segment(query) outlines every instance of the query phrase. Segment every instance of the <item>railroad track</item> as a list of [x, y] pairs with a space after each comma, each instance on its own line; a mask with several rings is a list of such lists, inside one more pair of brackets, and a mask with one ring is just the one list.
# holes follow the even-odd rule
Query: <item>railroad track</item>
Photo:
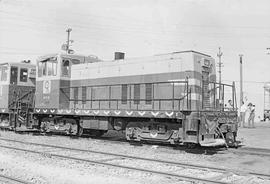
[[[229, 148], [230, 149], [224, 148], [212, 148], [200, 147], [196, 147], [191, 149], [184, 146], [176, 146], [172, 147], [172, 145], [168, 144], [169, 145], [163, 144], [158, 144], [158, 146], [162, 147], [173, 148], [177, 150], [189, 153], [202, 154], [219, 154], [219, 153], [223, 154], [228, 152], [232, 152], [236, 154], [248, 154], [253, 155], [270, 157], [270, 149], [255, 148], [251, 147], [247, 147]], [[104, 139], [99, 138], [99, 140], [101, 140], [115, 142], [127, 143], [127, 141], [122, 139], [113, 140], [109, 139], [109, 137], [102, 138]], [[152, 146], [152, 144], [147, 143], [144, 145], [148, 145]], [[140, 143], [137, 143], [137, 145], [140, 145]]]
[[[185, 163], [175, 162], [164, 160], [160, 160], [149, 158], [139, 157], [121, 154], [111, 153], [99, 151], [74, 148], [60, 146], [56, 145], [35, 143], [33, 142], [26, 142], [12, 139], [0, 138], [0, 147], [10, 149], [44, 155], [44, 156], [65, 159], [74, 160], [88, 163], [110, 167], [114, 167], [136, 171], [144, 172], [177, 178], [182, 180], [194, 182], [226, 184], [231, 183], [231, 181], [227, 181], [224, 179], [233, 175], [241, 177], [244, 176], [254, 176], [266, 179], [270, 181], [270, 175], [266, 174], [251, 172], [245, 172], [216, 167], [205, 166]], [[193, 172], [199, 173], [200, 177], [199, 177], [185, 173], [185, 169]], [[155, 168], [155, 165], [151, 166], [152, 163], [160, 165], [162, 169], [153, 170], [152, 168]], [[142, 162], [142, 167], [134, 166], [138, 162]], [[102, 155], [105, 157], [94, 159], [96, 155]], [[207, 173], [212, 173], [211, 177], [207, 177]], [[80, 157], [73, 157], [74, 153]], [[31, 146], [30, 149], [26, 149], [27, 146]], [[170, 167], [177, 168], [175, 169], [170, 169]], [[10, 146], [11, 143], [14, 146]], [[183, 173], [185, 174], [178, 174]]]
[[[265, 156], [270, 157], [270, 149], [254, 148], [250, 147], [246, 147], [230, 148], [229, 149], [225, 148], [216, 148], [196, 147], [191, 149], [186, 147], [187, 146], [177, 146], [169, 144], [159, 144], [155, 143], [154, 144], [160, 146], [158, 147], [171, 148], [188, 153], [203, 154], [208, 154], [210, 155], [215, 154], [219, 154], [219, 153], [223, 154], [228, 152], [232, 152], [236, 154], [247, 154], [261, 156]], [[128, 142], [125, 138], [121, 138], [109, 137], [101, 137], [97, 139], [100, 141], [118, 142], [117, 143], [117, 144], [122, 143], [120, 144], [125, 144], [142, 145], [153, 146], [153, 144], [149, 143], [133, 143], [135, 144]]]
[[270, 149], [255, 148], [251, 147], [240, 147], [242, 148], [234, 149], [229, 150], [237, 154], [247, 154], [254, 155], [263, 156], [270, 157]]
[[9, 176], [4, 175], [0, 174], [0, 183], [3, 184], [1, 183], [6, 184], [31, 184], [30, 182], [24, 181], [20, 179]]
[[[266, 149], [247, 147], [239, 147], [238, 149], [232, 148], [227, 149], [225, 148], [214, 148], [196, 147], [191, 149], [184, 146], [177, 146], [172, 147], [172, 145], [168, 144], [158, 144], [159, 147], [163, 147], [172, 148], [181, 151], [189, 153], [204, 154], [219, 154], [219, 153], [223, 154], [229, 151], [234, 153], [237, 154], [247, 154], [261, 156], [269, 156], [270, 158], [270, 149]], [[117, 142], [117, 144], [121, 143], [122, 144], [133, 144], [129, 142], [124, 138], [118, 138], [113, 137], [113, 139], [110, 137], [101, 137], [97, 140], [103, 141]], [[151, 146], [154, 144], [148, 143], [144, 143], [144, 145]], [[134, 145], [142, 145], [142, 143], [134, 143]], [[35, 135], [40, 135], [38, 132], [38, 134], [31, 132], [29, 133], [33, 133]], [[72, 137], [75, 138], [82, 138], [80, 137]], [[81, 137], [84, 138], [90, 138], [88, 137]]]

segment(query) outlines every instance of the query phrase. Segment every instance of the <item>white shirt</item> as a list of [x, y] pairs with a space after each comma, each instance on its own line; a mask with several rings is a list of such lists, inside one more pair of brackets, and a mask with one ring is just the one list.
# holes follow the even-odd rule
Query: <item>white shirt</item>
[[255, 107], [253, 105], [251, 108], [251, 113], [253, 111], [255, 114]]
[[247, 107], [244, 103], [240, 108], [240, 112], [246, 112], [247, 111]]

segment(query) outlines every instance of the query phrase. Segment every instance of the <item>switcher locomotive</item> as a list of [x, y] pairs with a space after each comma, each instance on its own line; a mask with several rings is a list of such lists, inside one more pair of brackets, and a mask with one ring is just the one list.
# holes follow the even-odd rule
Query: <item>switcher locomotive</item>
[[[12, 129], [16, 131], [40, 131], [45, 133], [54, 132], [80, 136], [84, 134], [89, 136], [98, 137], [110, 130], [124, 131], [127, 141], [140, 141], [161, 142], [173, 144], [184, 144], [190, 146], [198, 145], [205, 146], [218, 146], [222, 145], [235, 146], [237, 133], [237, 113], [235, 89], [234, 83], [230, 85], [216, 82], [215, 60], [210, 56], [196, 51], [183, 51], [148, 57], [125, 59], [124, 54], [119, 52], [115, 53], [115, 59], [110, 61], [103, 61], [96, 57], [61, 53], [45, 55], [37, 59], [37, 66], [26, 62], [18, 63], [6, 63], [0, 65], [0, 127]], [[226, 106], [227, 101], [231, 102]]]
[[[44, 132], [59, 132], [74, 135], [86, 134], [92, 136], [101, 136], [109, 130], [124, 131], [128, 141], [145, 141], [192, 145], [211, 146], [227, 145], [234, 146], [236, 142], [237, 128], [237, 113], [235, 89], [234, 82], [232, 85], [217, 83], [216, 78], [215, 61], [211, 56], [195, 51], [183, 51], [146, 57], [130, 59], [124, 59], [124, 53], [115, 53], [115, 59], [110, 61], [102, 61], [96, 57], [68, 54], [53, 54], [40, 57], [37, 61], [36, 88], [32, 122]], [[228, 107], [224, 104], [229, 100]]]

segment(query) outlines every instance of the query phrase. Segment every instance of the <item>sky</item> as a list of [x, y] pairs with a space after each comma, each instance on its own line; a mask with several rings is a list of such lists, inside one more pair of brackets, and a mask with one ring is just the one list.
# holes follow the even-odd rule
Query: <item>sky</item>
[[243, 54], [244, 95], [248, 101], [256, 104], [257, 116], [262, 116], [264, 101], [264, 93], [263, 86], [265, 82], [270, 82], [270, 54], [267, 54], [267, 50], [270, 46], [270, 1], [266, 0], [146, 0], [27, 0], [0, 0], [0, 62], [18, 62], [27, 58], [34, 62], [38, 56], [61, 51], [61, 46], [67, 39], [66, 28], [72, 28], [71, 39], [73, 40], [72, 49], [78, 54], [95, 55], [102, 59], [107, 60], [113, 59], [115, 51], [125, 52], [127, 58], [138, 57], [187, 50], [195, 50], [210, 55], [218, 61], [217, 54], [219, 46], [223, 54], [221, 59], [223, 63], [222, 72], [222, 82], [229, 83], [236, 80], [237, 92], [239, 97], [239, 54]]

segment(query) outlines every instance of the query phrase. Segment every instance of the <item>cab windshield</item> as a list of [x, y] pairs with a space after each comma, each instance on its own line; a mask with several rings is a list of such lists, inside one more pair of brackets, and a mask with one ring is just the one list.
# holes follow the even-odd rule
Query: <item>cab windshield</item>
[[0, 68], [0, 81], [7, 81], [8, 71], [8, 66], [6, 65], [1, 65]]
[[38, 62], [38, 77], [49, 76], [56, 76], [57, 74], [57, 57], [52, 57], [45, 59]]

